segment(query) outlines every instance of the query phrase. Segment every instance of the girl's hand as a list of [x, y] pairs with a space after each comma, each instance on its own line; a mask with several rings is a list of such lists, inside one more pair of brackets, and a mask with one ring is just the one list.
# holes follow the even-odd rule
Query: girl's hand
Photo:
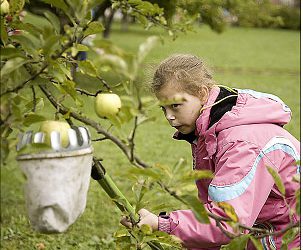
[[[158, 216], [157, 216], [154, 214], [145, 209], [141, 209], [138, 211], [139, 217], [140, 215], [140, 220], [138, 224], [139, 228], [140, 227], [144, 224], [149, 225], [152, 229], [154, 231], [158, 230]], [[132, 226], [130, 220], [125, 217], [123, 217], [120, 222], [120, 223], [126, 227], [131, 228]]]

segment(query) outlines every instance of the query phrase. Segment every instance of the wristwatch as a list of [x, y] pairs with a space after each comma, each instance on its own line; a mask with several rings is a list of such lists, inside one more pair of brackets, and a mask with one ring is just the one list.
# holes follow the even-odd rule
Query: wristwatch
[[170, 217], [166, 212], [160, 212], [158, 218], [158, 230], [161, 231], [168, 233], [172, 232], [171, 231], [171, 227], [170, 222], [171, 222]]

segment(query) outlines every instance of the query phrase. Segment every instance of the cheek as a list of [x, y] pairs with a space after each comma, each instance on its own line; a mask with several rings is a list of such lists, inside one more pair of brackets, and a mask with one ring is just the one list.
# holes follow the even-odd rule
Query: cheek
[[196, 106], [192, 107], [190, 111], [192, 112], [189, 112], [193, 118], [197, 119], [200, 115], [200, 111], [201, 107], [200, 105], [194, 105]]

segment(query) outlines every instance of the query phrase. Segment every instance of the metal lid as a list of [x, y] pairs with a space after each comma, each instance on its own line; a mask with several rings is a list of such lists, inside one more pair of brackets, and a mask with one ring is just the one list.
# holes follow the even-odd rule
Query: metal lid
[[59, 152], [66, 152], [75, 151], [86, 148], [91, 148], [91, 143], [89, 130], [86, 128], [81, 126], [79, 127], [73, 126], [75, 127], [67, 129], [68, 135], [68, 144], [65, 146], [62, 145], [61, 139], [60, 132], [56, 131], [52, 131], [50, 134], [50, 147], [38, 147], [39, 145], [43, 145], [45, 142], [45, 134], [42, 132], [38, 132], [34, 133], [33, 131], [28, 131], [24, 133], [19, 134], [18, 142], [16, 148], [19, 155], [24, 154], [32, 154], [32, 153], [21, 152], [24, 148], [30, 144], [35, 147], [36, 145], [37, 147], [33, 154], [39, 154], [41, 153], [45, 154], [46, 152], [50, 153]]

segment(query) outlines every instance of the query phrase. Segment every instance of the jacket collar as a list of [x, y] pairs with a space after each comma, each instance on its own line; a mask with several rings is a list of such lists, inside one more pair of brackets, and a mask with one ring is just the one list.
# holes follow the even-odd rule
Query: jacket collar
[[216, 86], [210, 90], [210, 91], [208, 99], [204, 106], [205, 108], [202, 112], [198, 118], [196, 122], [196, 129], [198, 136], [203, 137], [205, 137], [207, 129], [209, 125], [210, 121], [210, 115], [211, 109], [214, 103], [220, 92], [220, 88]]

